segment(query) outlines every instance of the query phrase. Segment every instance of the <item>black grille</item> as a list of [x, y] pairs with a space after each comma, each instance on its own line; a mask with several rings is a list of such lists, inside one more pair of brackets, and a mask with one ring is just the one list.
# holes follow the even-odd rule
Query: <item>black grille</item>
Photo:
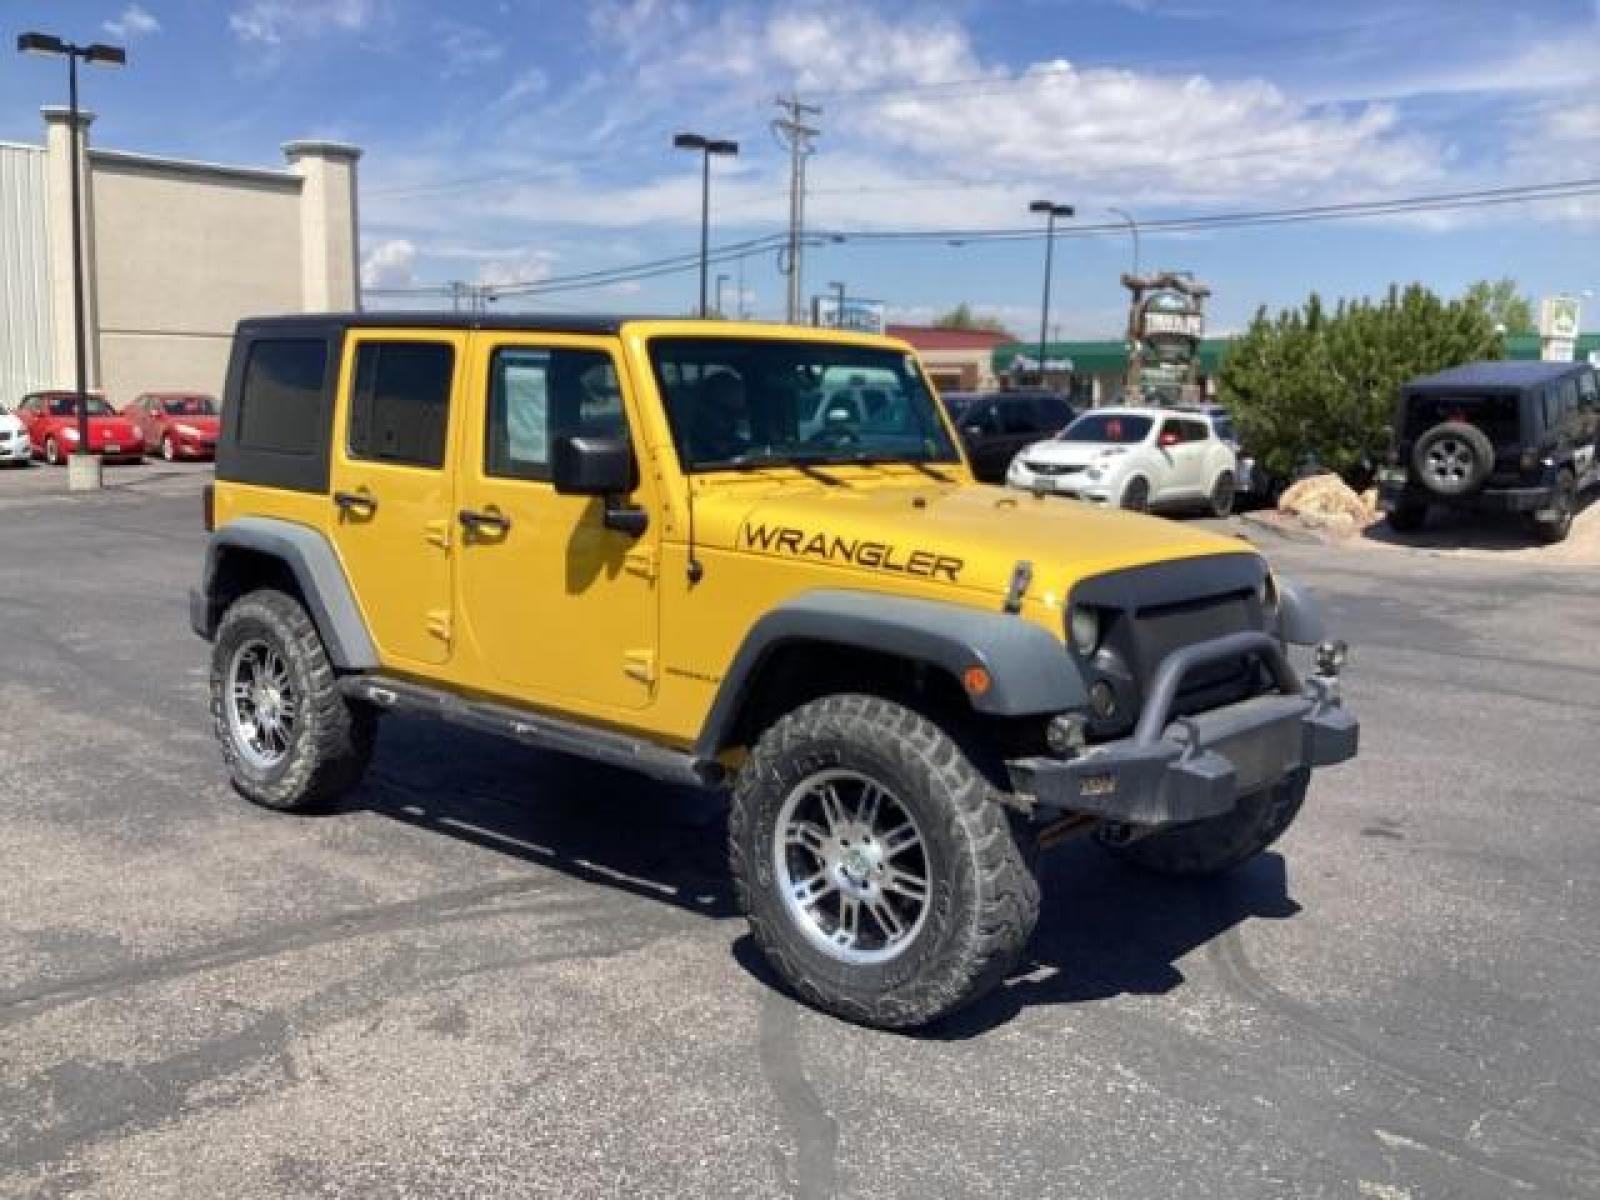
[[1078, 473], [1085, 469], [1083, 465], [1067, 465], [1051, 463], [1033, 462], [1024, 460], [1024, 466], [1032, 473], [1043, 476], [1063, 476]]
[[[1146, 692], [1160, 663], [1169, 653], [1186, 645], [1259, 627], [1252, 618], [1253, 598], [1247, 595], [1233, 594], [1205, 598], [1137, 612], [1132, 621], [1134, 669], [1141, 693]], [[1196, 712], [1243, 699], [1257, 690], [1259, 672], [1252, 656], [1197, 667], [1186, 675], [1176, 697], [1175, 716]]]

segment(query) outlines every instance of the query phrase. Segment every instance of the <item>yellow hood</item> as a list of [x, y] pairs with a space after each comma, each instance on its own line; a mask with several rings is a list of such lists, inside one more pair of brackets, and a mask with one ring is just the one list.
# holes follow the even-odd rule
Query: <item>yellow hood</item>
[[1095, 508], [1085, 503], [986, 486], [852, 481], [829, 486], [811, 481], [772, 483], [747, 478], [732, 486], [714, 486], [699, 493], [696, 503], [697, 537], [706, 547], [799, 560], [840, 569], [916, 577], [952, 587], [1004, 594], [1019, 560], [1032, 562], [1034, 594], [1048, 591], [1062, 598], [1079, 579], [1125, 568], [1174, 559], [1219, 554], [1256, 554], [1247, 543], [1166, 519]]

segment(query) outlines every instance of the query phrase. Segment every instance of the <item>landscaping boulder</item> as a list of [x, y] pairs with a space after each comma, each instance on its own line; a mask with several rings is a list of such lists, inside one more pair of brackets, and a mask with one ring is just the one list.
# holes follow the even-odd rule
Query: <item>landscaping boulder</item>
[[1299, 518], [1302, 523], [1311, 526], [1355, 531], [1371, 523], [1376, 517], [1375, 507], [1346, 484], [1336, 474], [1326, 473], [1296, 481], [1283, 492], [1278, 503], [1279, 511]]

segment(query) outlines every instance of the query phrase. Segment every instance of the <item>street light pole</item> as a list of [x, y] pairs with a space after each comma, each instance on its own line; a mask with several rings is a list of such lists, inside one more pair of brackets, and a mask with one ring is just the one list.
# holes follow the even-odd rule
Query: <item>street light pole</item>
[[708, 316], [709, 199], [710, 160], [713, 155], [735, 156], [738, 152], [738, 143], [730, 140], [712, 139], [695, 133], [678, 133], [673, 140], [674, 148], [699, 150], [702, 154], [702, 209], [701, 213], [698, 314], [703, 319]]
[[70, 185], [74, 328], [76, 413], [78, 441], [71, 457], [93, 458], [90, 445], [87, 394], [87, 363], [85, 304], [83, 282], [82, 214], [80, 169], [81, 149], [81, 126], [78, 87], [78, 63], [80, 59], [95, 65], [122, 66], [127, 62], [124, 48], [98, 43], [82, 46], [67, 42], [55, 35], [31, 32], [18, 35], [17, 46], [18, 52], [46, 56], [65, 56], [69, 62]]
[[1057, 217], [1073, 217], [1075, 209], [1070, 205], [1059, 204], [1049, 201], [1035, 201], [1029, 205], [1031, 212], [1047, 214], [1046, 239], [1046, 252], [1042, 306], [1039, 339], [1039, 380], [1041, 388], [1045, 383], [1045, 370], [1053, 253], [1053, 239], [1054, 225]]
[[1132, 241], [1132, 275], [1138, 276], [1141, 264], [1140, 237], [1137, 222], [1131, 214], [1118, 207], [1108, 207], [1106, 211], [1121, 218], [1128, 224]]

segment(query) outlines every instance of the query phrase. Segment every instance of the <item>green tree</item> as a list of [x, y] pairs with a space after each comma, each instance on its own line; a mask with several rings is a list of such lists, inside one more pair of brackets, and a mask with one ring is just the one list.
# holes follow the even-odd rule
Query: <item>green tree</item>
[[1382, 300], [1341, 301], [1331, 312], [1314, 292], [1303, 306], [1271, 315], [1260, 309], [1245, 333], [1230, 346], [1219, 371], [1219, 398], [1233, 410], [1242, 439], [1273, 475], [1287, 479], [1308, 456], [1357, 485], [1367, 484], [1371, 469], [1389, 449], [1392, 416], [1399, 388], [1407, 379], [1468, 361], [1501, 357], [1502, 345], [1482, 295], [1447, 302], [1419, 284], [1402, 289], [1392, 285]]
[[991, 316], [978, 316], [974, 314], [969, 304], [963, 301], [950, 311], [936, 318], [932, 323], [935, 328], [957, 330], [982, 331], [1004, 333], [1012, 337], [1001, 321]]
[[1493, 325], [1504, 329], [1509, 334], [1536, 332], [1535, 306], [1532, 298], [1522, 293], [1516, 281], [1508, 276], [1495, 281], [1480, 281], [1471, 285], [1462, 296], [1465, 302], [1478, 305], [1486, 311]]

